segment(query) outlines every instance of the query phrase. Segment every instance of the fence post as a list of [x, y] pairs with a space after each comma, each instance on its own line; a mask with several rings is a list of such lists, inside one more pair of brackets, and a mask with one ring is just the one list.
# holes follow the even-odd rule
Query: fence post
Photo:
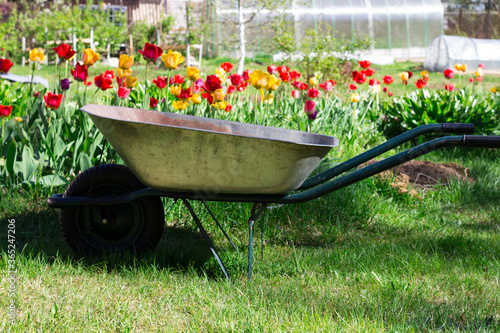
[[94, 40], [94, 33], [93, 26], [90, 31], [90, 48], [95, 51]]
[[[72, 38], [73, 50], [77, 52], [78, 52], [77, 49], [77, 44], [76, 33], [74, 33], [72, 34]], [[76, 66], [77, 60], [77, 54], [75, 54], [75, 56], [73, 58], [73, 66]]]
[[[45, 58], [45, 64], [48, 65], [49, 61], [49, 57], [48, 40], [48, 29], [46, 28], [44, 29], [45, 35], [45, 51], [47, 55]], [[55, 45], [56, 47], [58, 46], [56, 45]], [[56, 59], [55, 61], [57, 61]], [[57, 59], [57, 56], [56, 57]]]
[[25, 66], [26, 58], [25, 59], [26, 45], [26, 39], [23, 35], [22, 40], [22, 55], [23, 53], [22, 60], [22, 66]]
[[133, 38], [132, 34], [129, 35], [130, 49], [130, 55], [133, 56], [134, 54], [133, 42]]

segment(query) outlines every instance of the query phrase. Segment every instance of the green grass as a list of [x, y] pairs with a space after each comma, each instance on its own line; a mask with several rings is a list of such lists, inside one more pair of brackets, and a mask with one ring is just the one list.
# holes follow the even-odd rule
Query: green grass
[[[455, 181], [451, 186], [421, 193], [420, 198], [398, 193], [385, 181], [369, 179], [308, 203], [271, 208], [264, 214], [256, 228], [254, 278], [249, 282], [246, 277], [246, 256], [248, 204], [230, 203], [209, 203], [229, 232], [241, 253], [234, 251], [212, 223], [205, 223], [233, 278], [231, 283], [226, 281], [187, 212], [180, 204], [166, 200], [168, 226], [156, 251], [138, 256], [109, 256], [99, 259], [75, 257], [63, 240], [58, 229], [58, 213], [45, 205], [46, 193], [33, 194], [5, 191], [0, 204], [0, 238], [6, 239], [7, 219], [16, 219], [17, 275], [16, 298], [19, 317], [11, 327], [3, 315], [0, 330], [12, 332], [180, 332], [318, 332], [498, 332], [500, 328], [500, 151], [454, 149], [427, 155], [425, 159], [441, 162], [454, 161], [470, 169], [476, 183], [464, 184]], [[4, 288], [0, 290], [0, 307], [6, 310], [9, 299]], [[5, 272], [7, 259], [4, 246], [0, 265]], [[261, 225], [264, 232], [264, 248], [260, 247]], [[201, 220], [210, 222], [208, 214], [200, 213]], [[201, 204], [194, 203], [195, 209], [201, 211]]]

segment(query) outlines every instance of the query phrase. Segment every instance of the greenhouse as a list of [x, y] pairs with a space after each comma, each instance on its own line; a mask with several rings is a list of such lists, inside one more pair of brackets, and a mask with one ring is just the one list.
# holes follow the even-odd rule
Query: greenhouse
[[470, 70], [475, 70], [479, 64], [483, 64], [486, 70], [500, 70], [500, 62], [499, 58], [500, 50], [500, 40], [482, 39], [454, 36], [441, 35], [435, 38], [429, 46], [424, 66], [427, 70], [434, 71], [443, 71], [448, 68], [453, 68], [457, 63], [466, 64]]
[[[439, 35], [443, 34], [443, 24], [444, 10], [440, 0], [423, 0], [417, 1], [397, 0], [315, 0], [305, 3], [294, 0], [289, 7], [273, 10], [264, 9], [258, 10], [251, 7], [245, 2], [242, 12], [246, 25], [247, 50], [249, 55], [268, 54], [272, 51], [272, 39], [275, 35], [271, 24], [274, 19], [283, 18], [288, 21], [295, 33], [295, 41], [300, 42], [308, 28], [317, 28], [321, 24], [328, 25], [336, 38], [369, 37], [374, 43], [368, 53], [375, 56], [389, 56], [395, 58], [425, 58], [427, 47], [432, 40]], [[220, 24], [212, 32], [212, 44], [214, 48], [214, 53], [233, 52], [235, 56], [238, 52], [234, 42], [238, 40], [238, 1], [216, 0], [214, 8], [207, 8], [207, 12], [213, 13]], [[223, 44], [226, 41], [233, 41], [233, 50]]]

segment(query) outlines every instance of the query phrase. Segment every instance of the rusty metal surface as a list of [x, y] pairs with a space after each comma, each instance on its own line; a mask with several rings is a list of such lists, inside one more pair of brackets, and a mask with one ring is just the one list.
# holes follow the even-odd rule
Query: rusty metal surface
[[96, 105], [86, 105], [81, 110], [87, 113], [125, 162], [144, 184], [154, 189], [176, 191], [199, 191], [205, 193], [256, 193], [269, 194], [284, 193], [297, 189], [324, 157], [339, 142], [336, 138], [312, 133], [177, 114], [121, 107]]

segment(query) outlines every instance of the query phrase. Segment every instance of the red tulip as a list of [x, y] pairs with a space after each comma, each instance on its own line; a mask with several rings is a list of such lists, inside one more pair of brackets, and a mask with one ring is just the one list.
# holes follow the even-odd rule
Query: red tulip
[[315, 105], [316, 105], [314, 101], [308, 100], [305, 103], [305, 105], [304, 110], [307, 115], [312, 114], [315, 110]]
[[454, 73], [452, 69], [445, 69], [443, 73], [445, 78], [448, 79], [452, 79], [454, 77]]
[[88, 69], [86, 65], [80, 65], [80, 63], [78, 61], [77, 63], [74, 70], [72, 68], [71, 71], [72, 75], [75, 80], [81, 82], [85, 82], [88, 78]]
[[106, 89], [112, 88], [112, 79], [103, 75], [106, 73], [104, 73], [100, 75], [95, 77], [94, 80], [94, 84], [103, 91], [108, 90]]
[[167, 83], [165, 78], [158, 76], [157, 79], [153, 79], [152, 82], [160, 89], [162, 89], [166, 87]]
[[174, 82], [177, 84], [183, 84], [185, 80], [185, 77], [182, 75], [176, 74], [174, 77]]
[[131, 91], [132, 90], [124, 86], [120, 86], [117, 93], [119, 98], [126, 99], [129, 95]]
[[50, 91], [48, 94], [43, 96], [44, 100], [45, 100], [45, 104], [47, 108], [54, 109], [54, 110], [58, 109], [62, 100], [63, 95], [61, 94], [52, 94]]
[[445, 85], [445, 90], [449, 91], [450, 92], [454, 90], [454, 85], [451, 83]]
[[484, 64], [479, 64], [478, 67], [482, 69], [484, 69]]
[[250, 76], [252, 73], [252, 71], [248, 69], [246, 70], [242, 73], [242, 76], [245, 81], [249, 81], [250, 80]]
[[271, 65], [267, 67], [267, 69], [268, 73], [272, 75], [273, 74], [277, 72], [277, 67], [275, 65]]
[[213, 93], [215, 90], [223, 88], [222, 87], [222, 83], [220, 79], [220, 78], [215, 75], [211, 75], [207, 77], [203, 86], [202, 87], [206, 92]]
[[388, 94], [388, 97], [392, 97], [393, 95], [393, 93], [391, 92], [386, 93]]
[[355, 71], [351, 73], [354, 81], [359, 84], [363, 84], [366, 80], [366, 73], [363, 71], [357, 72], [359, 71]]
[[36, 99], [37, 98], [39, 97], [41, 93], [39, 91], [35, 91], [34, 93], [33, 91], [33, 95]]
[[151, 108], [155, 108], [158, 103], [158, 100], [152, 97], [150, 97], [149, 107]]
[[426, 86], [426, 82], [424, 80], [420, 79], [418, 80], [416, 81], [418, 82], [415, 82], [417, 89], [421, 89]]
[[384, 84], [389, 85], [390, 85], [394, 82], [394, 78], [390, 75], [385, 75], [387, 76], [384, 76], [383, 80]]
[[374, 86], [372, 85], [380, 84], [380, 82], [375, 78], [371, 79], [369, 81], [369, 86]]
[[302, 74], [296, 71], [290, 71], [291, 80], [295, 80], [299, 78], [300, 78], [301, 75]]
[[228, 95], [232, 93], [234, 93], [234, 92], [236, 89], [236, 87], [232, 85], [230, 85], [227, 89], [227, 93]]
[[208, 104], [213, 104], [213, 97], [211, 93], [207, 92], [204, 93], [203, 92], [201, 96], [207, 100]]
[[291, 93], [292, 97], [297, 99], [298, 98], [300, 97], [300, 92], [297, 90], [292, 90]]
[[474, 78], [470, 77], [472, 78], [469, 78], [469, 82], [472, 83], [474, 83]]
[[7, 117], [11, 114], [12, 110], [12, 106], [8, 106], [0, 105], [0, 117]]
[[310, 98], [314, 98], [318, 97], [319, 93], [319, 90], [315, 88], [310, 88], [308, 91], [308, 95]]
[[55, 48], [52, 48], [57, 54], [60, 59], [62, 59], [69, 60], [73, 58], [76, 53], [69, 44], [64, 44], [64, 43], [59, 45]]
[[114, 72], [111, 70], [107, 70], [102, 74], [103, 76], [103, 77], [113, 80], [115, 77]]
[[349, 89], [352, 90], [356, 90], [357, 88], [357, 86], [353, 84], [350, 84]]
[[227, 62], [226, 62], [222, 64], [221, 63], [221, 68], [226, 72], [231, 72], [233, 68], [233, 65], [231, 63]]
[[282, 72], [284, 73], [279, 73], [279, 75], [282, 81], [286, 83], [291, 81], [292, 80], [292, 76], [290, 72]]
[[5, 58], [7, 59], [0, 58], [0, 73], [8, 73], [9, 71], [13, 65], [13, 64], [10, 59]]
[[413, 76], [413, 72], [411, 71], [407, 71], [408, 75], [408, 79], [409, 79]]
[[230, 112], [232, 108], [232, 105], [228, 104], [227, 103], [225, 110], [225, 112]]
[[243, 80], [242, 76], [236, 73], [229, 75], [230, 82], [231, 80], [232, 85], [237, 86], [239, 86], [242, 82], [243, 84]]
[[308, 87], [308, 85], [302, 82], [299, 82], [298, 88], [302, 91], [306, 90]]
[[283, 65], [278, 67], [277, 66], [277, 70], [280, 74], [285, 73], [289, 71], [289, 68]]
[[187, 100], [192, 96], [190, 87], [186, 89], [181, 89], [181, 93], [178, 96], [179, 99], [183, 100]]
[[142, 54], [143, 58], [147, 61], [151, 62], [155, 62], [159, 56], [160, 57], [162, 55], [163, 51], [161, 48], [153, 44], [147, 43], [147, 41], [144, 47], [144, 50], [139, 50], [138, 52]]
[[364, 61], [360, 61], [359, 63], [362, 68], [366, 68], [370, 67], [371, 63], [371, 62], [367, 60], [362, 60]]
[[483, 80], [483, 76], [478, 76], [477, 78], [476, 76], [476, 81], [479, 82], [481, 82]]

